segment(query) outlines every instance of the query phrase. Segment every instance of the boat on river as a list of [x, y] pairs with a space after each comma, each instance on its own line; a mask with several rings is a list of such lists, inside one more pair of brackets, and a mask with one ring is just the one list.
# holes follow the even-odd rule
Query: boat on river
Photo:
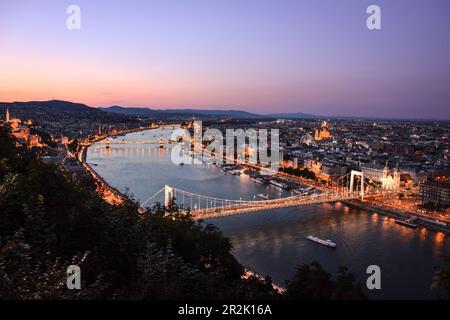
[[307, 238], [307, 239], [320, 244], [326, 246], [334, 248], [337, 246], [333, 241], [329, 240], [324, 240], [319, 238], [312, 235], [309, 235]]
[[417, 228], [418, 226], [417, 224], [413, 223], [416, 219], [415, 217], [412, 218], [404, 220], [398, 219], [395, 220], [396, 223], [407, 227], [413, 228]]

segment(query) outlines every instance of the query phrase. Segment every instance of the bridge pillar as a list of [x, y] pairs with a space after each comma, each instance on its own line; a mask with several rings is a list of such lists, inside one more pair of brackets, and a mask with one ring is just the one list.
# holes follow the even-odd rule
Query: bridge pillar
[[163, 204], [167, 207], [172, 200], [174, 199], [174, 195], [173, 188], [167, 185], [165, 185], [165, 204]]
[[363, 172], [357, 171], [352, 170], [351, 172], [350, 189], [350, 193], [353, 193], [354, 185], [354, 180], [355, 176], [357, 176], [361, 177], [361, 192], [360, 190], [361, 200], [365, 199], [364, 198], [364, 179]]

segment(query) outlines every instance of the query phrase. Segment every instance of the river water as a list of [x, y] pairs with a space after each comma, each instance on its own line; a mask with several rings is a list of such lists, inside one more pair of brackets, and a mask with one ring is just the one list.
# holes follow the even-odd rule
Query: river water
[[[370, 299], [430, 299], [430, 288], [435, 267], [442, 264], [441, 255], [450, 256], [450, 239], [443, 234], [422, 228], [415, 230], [395, 224], [394, 220], [373, 212], [351, 208], [341, 203], [335, 203], [274, 210], [213, 219], [206, 221], [219, 227], [225, 235], [232, 240], [233, 252], [239, 261], [262, 275], [270, 275], [274, 282], [283, 286], [285, 280], [291, 278], [299, 264], [317, 261], [328, 271], [334, 273], [340, 265], [346, 265], [364, 286], [367, 278], [366, 269], [371, 264], [380, 265], [382, 290], [365, 290]], [[118, 144], [106, 149], [104, 145], [95, 145], [90, 147], [87, 154], [87, 161], [107, 181], [122, 192], [128, 191], [141, 203], [153, 195], [167, 184], [180, 189], [217, 198], [253, 200], [256, 194], [268, 194], [270, 198], [288, 196], [287, 192], [276, 187], [257, 184], [246, 175], [236, 176], [225, 173], [218, 167], [206, 164], [180, 166], [172, 163], [171, 158], [172, 147], [161, 149], [158, 145], [142, 144]], [[143, 141], [158, 140], [162, 134], [167, 139], [170, 134], [159, 130], [149, 130], [118, 137], [115, 141]], [[319, 245], [304, 238], [311, 234], [336, 242], [338, 247], [333, 249]], [[163, 194], [155, 197], [152, 201], [163, 201]]]

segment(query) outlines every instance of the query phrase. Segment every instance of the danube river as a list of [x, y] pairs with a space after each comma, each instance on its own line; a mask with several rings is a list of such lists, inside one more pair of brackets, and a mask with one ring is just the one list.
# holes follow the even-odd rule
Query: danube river
[[[270, 275], [276, 284], [281, 285], [294, 274], [297, 265], [318, 260], [328, 272], [335, 272], [340, 265], [344, 265], [357, 274], [358, 280], [365, 285], [367, 266], [374, 264], [380, 266], [382, 274], [381, 280], [382, 290], [365, 292], [372, 299], [423, 299], [430, 298], [430, 288], [435, 266], [442, 264], [441, 255], [450, 256], [450, 239], [443, 234], [421, 228], [416, 230], [397, 225], [393, 220], [376, 213], [350, 208], [340, 203], [281, 209], [208, 220], [219, 228], [233, 243], [233, 252], [239, 261], [262, 275]], [[116, 144], [107, 149], [104, 145], [94, 145], [88, 149], [87, 162], [107, 181], [122, 192], [129, 191], [138, 201], [143, 202], [167, 184], [191, 192], [219, 198], [251, 200], [258, 194], [268, 194], [270, 198], [286, 196], [278, 187], [259, 185], [246, 175], [236, 176], [224, 173], [220, 168], [209, 164], [179, 166], [171, 162], [171, 147], [160, 149], [158, 145], [126, 144]], [[157, 129], [141, 132], [137, 132], [115, 139], [120, 142], [158, 140], [161, 134]], [[311, 234], [334, 241], [338, 245], [336, 249], [321, 246], [304, 238]], [[162, 196], [153, 200], [163, 202]]]

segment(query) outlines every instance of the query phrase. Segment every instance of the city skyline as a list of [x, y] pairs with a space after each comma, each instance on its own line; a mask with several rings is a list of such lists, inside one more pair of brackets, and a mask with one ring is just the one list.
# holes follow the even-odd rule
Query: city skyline
[[[301, 112], [317, 115], [389, 118], [450, 119], [450, 61], [450, 40], [447, 35], [450, 25], [447, 15], [450, 3], [441, 0], [423, 1], [388, 1], [349, 1], [343, 4], [324, 1], [244, 2], [186, 2], [134, 1], [130, 3], [76, 1], [82, 12], [82, 30], [67, 30], [66, 25], [68, 3], [44, 0], [37, 11], [33, 2], [21, 1], [0, 4], [4, 16], [0, 24], [2, 43], [7, 50], [2, 50], [0, 85], [0, 101], [7, 102], [57, 99], [78, 102], [97, 107], [116, 105], [157, 109], [189, 108], [204, 109], [236, 109], [260, 114]], [[382, 11], [382, 30], [368, 30], [365, 25], [367, 17], [366, 9], [369, 4], [378, 4]]]

